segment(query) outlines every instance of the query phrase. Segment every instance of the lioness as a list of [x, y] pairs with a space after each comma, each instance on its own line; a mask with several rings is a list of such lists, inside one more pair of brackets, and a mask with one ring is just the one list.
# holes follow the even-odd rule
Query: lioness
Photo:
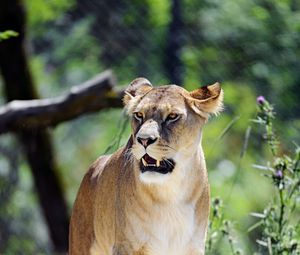
[[124, 101], [125, 107], [132, 120], [132, 134], [126, 146], [111, 155], [102, 156], [92, 165], [83, 180], [75, 202], [71, 218], [69, 244], [69, 254], [124, 255], [203, 255], [209, 214], [209, 187], [204, 156], [201, 145], [202, 127], [210, 115], [218, 113], [222, 107], [223, 92], [218, 83], [198, 89], [189, 93], [184, 89], [175, 85], [152, 87], [151, 83], [145, 78], [138, 78], [131, 83], [125, 92]]

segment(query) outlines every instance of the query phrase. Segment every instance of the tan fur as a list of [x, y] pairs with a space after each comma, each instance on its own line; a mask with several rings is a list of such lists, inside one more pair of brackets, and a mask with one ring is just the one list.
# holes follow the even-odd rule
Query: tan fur
[[[109, 156], [102, 156], [92, 165], [83, 180], [74, 205], [70, 224], [69, 255], [75, 255], [95, 254], [100, 255], [204, 255], [204, 250], [209, 210], [209, 187], [204, 157], [201, 145], [202, 127], [210, 114], [216, 114], [221, 108], [223, 93], [218, 83], [190, 93], [180, 87], [173, 85], [153, 88], [148, 80], [140, 78], [133, 81], [126, 91], [124, 102], [128, 113], [131, 117], [137, 112], [144, 115], [143, 122], [132, 117], [132, 134], [126, 146]], [[163, 174], [155, 172], [149, 172], [141, 173], [140, 168], [140, 161], [145, 153], [158, 160], [174, 159], [175, 167], [171, 173]], [[156, 142], [145, 148], [137, 141], [137, 137], [152, 135], [157, 138]], [[170, 113], [180, 114], [180, 118], [174, 122], [166, 121]]]

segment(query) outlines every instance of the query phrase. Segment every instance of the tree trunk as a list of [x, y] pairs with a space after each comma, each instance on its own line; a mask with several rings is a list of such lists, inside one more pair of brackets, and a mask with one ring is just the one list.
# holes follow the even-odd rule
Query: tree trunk
[[[62, 188], [56, 175], [57, 171], [54, 159], [51, 140], [49, 134], [44, 130], [40, 130], [22, 131], [17, 134], [23, 146], [25, 154], [31, 169], [42, 210], [49, 229], [50, 236], [54, 245], [54, 249], [58, 252], [62, 252], [67, 250], [68, 242], [68, 218], [67, 207], [63, 195]], [[37, 98], [37, 94], [34, 88], [33, 82], [29, 68], [24, 45], [25, 33], [25, 16], [23, 2], [20, 0], [0, 0], [0, 31], [13, 30], [19, 33], [19, 37], [0, 42], [0, 68], [4, 82], [4, 88], [7, 101], [18, 99], [33, 99]]]
[[167, 42], [165, 60], [165, 68], [167, 76], [170, 82], [178, 85], [182, 85], [184, 75], [184, 71], [183, 64], [181, 60], [181, 50], [183, 43], [183, 26], [181, 6], [181, 0], [172, 0], [171, 15], [171, 22], [169, 26], [169, 30], [167, 36]]

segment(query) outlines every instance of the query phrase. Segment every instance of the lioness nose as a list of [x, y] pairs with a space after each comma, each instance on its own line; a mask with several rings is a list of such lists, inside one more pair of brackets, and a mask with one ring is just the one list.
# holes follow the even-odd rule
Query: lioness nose
[[151, 137], [144, 139], [146, 138], [143, 138], [137, 137], [137, 141], [145, 147], [145, 148], [154, 143], [157, 139], [158, 138], [153, 138], [155, 139], [149, 138]]

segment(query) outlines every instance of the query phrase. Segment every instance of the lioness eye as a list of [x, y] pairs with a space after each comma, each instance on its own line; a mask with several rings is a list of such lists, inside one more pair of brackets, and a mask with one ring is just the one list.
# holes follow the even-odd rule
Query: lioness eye
[[178, 120], [180, 116], [178, 114], [174, 113], [171, 113], [167, 116], [166, 121], [174, 121]]
[[143, 117], [143, 114], [140, 112], [136, 112], [135, 111], [134, 116], [138, 121], [142, 121]]

